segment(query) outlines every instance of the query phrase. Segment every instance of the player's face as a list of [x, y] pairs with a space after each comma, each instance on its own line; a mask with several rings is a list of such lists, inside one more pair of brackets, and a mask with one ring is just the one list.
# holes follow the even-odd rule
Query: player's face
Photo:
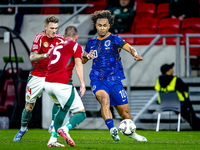
[[123, 7], [127, 6], [130, 2], [130, 0], [120, 0], [120, 5]]
[[98, 19], [96, 23], [96, 28], [98, 33], [98, 37], [99, 36], [102, 38], [107, 35], [108, 31], [109, 31], [110, 25], [108, 21], [108, 19], [102, 19], [104, 18], [100, 19], [102, 18]]
[[55, 23], [51, 22], [47, 25], [45, 25], [45, 27], [46, 33], [49, 38], [54, 38], [56, 33], [58, 29], [58, 23]]

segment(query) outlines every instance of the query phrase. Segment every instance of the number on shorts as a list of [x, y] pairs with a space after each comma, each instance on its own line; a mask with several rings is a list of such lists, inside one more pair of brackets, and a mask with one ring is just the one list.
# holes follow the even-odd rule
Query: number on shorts
[[120, 93], [122, 98], [126, 98], [126, 94], [125, 90], [122, 90], [118, 92]]

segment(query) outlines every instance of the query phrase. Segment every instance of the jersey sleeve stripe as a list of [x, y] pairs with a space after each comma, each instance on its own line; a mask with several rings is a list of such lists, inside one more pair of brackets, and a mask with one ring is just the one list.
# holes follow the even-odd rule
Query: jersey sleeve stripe
[[41, 33], [37, 35], [36, 35], [34, 39], [34, 42], [37, 43], [39, 39], [43, 36], [45, 35]]
[[42, 46], [42, 42], [40, 38], [40, 48]]
[[78, 45], [78, 43], [76, 43], [73, 48], [74, 52], [75, 53], [77, 49]]
[[124, 49], [125, 46], [130, 44], [127, 43], [125, 44], [124, 44], [122, 48]]

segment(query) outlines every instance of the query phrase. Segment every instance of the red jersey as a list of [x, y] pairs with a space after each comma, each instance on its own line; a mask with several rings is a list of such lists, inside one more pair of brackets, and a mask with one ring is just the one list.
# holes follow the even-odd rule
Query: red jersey
[[[46, 31], [43, 31], [35, 36], [31, 50], [31, 52], [36, 51], [39, 53], [37, 54], [44, 54], [48, 52], [49, 50], [49, 49], [53, 48], [58, 44], [61, 42], [64, 42], [64, 40], [62, 36], [58, 34], [53, 38], [48, 38], [45, 32]], [[35, 76], [44, 77], [47, 71], [47, 67], [49, 60], [49, 58], [44, 58], [44, 59], [37, 61], [32, 62], [32, 66], [30, 74]]]
[[47, 72], [45, 81], [49, 82], [53, 82], [67, 84], [72, 85], [72, 71], [74, 67], [75, 63], [75, 58], [80, 58], [82, 61], [83, 50], [81, 46], [77, 43], [71, 40], [67, 40], [63, 43], [61, 43], [54, 48], [54, 50], [52, 50], [50, 54], [50, 58], [49, 63], [47, 68], [48, 70]]

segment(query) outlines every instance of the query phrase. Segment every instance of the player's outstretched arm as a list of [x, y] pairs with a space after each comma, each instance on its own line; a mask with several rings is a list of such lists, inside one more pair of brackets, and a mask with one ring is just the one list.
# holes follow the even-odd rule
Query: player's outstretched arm
[[84, 95], [86, 90], [84, 78], [84, 71], [81, 59], [79, 58], [75, 58], [75, 66], [76, 72], [81, 84], [80, 89], [81, 97]]
[[34, 51], [30, 53], [30, 57], [29, 57], [32, 62], [35, 61], [36, 61], [49, 57], [49, 54], [48, 53], [42, 54], [38, 54], [38, 52]]
[[143, 59], [144, 58], [140, 55], [139, 54], [136, 49], [128, 44], [124, 46], [126, 47], [122, 48], [124, 49], [131, 54], [134, 58], [134, 60], [138, 61], [142, 61]]

